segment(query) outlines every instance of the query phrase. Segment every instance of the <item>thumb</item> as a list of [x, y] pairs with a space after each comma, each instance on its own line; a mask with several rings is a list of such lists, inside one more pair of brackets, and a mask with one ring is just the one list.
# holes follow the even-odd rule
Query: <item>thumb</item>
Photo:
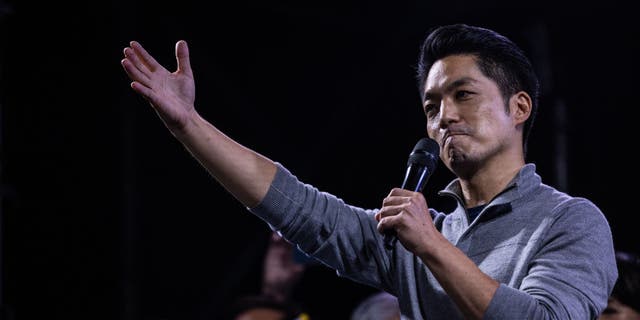
[[192, 70], [190, 64], [189, 52], [187, 42], [184, 40], [179, 40], [176, 44], [175, 51], [178, 67], [178, 72], [183, 72], [192, 75]]

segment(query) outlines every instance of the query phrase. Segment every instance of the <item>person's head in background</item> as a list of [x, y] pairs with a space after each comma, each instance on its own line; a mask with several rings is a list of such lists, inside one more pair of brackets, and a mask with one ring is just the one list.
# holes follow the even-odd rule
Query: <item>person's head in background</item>
[[396, 297], [386, 292], [380, 292], [372, 295], [360, 302], [352, 312], [350, 320], [400, 320], [399, 304]]
[[287, 301], [280, 301], [264, 295], [258, 295], [254, 296], [248, 296], [238, 299], [232, 307], [231, 310], [231, 315], [227, 318], [230, 320], [309, 320], [309, 318], [298, 305]]
[[598, 319], [601, 320], [640, 320], [640, 256], [628, 252], [618, 251], [616, 254], [616, 259], [619, 276], [608, 301], [607, 306]]

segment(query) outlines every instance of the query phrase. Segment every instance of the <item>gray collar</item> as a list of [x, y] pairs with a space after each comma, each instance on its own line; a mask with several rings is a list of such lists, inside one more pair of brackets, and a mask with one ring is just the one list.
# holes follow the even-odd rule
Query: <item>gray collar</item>
[[[541, 184], [541, 177], [536, 172], [536, 166], [532, 163], [526, 163], [507, 185], [504, 190], [496, 195], [487, 205], [487, 207], [498, 204], [508, 203], [521, 197], [522, 194], [525, 194]], [[464, 203], [461, 190], [459, 179], [457, 178], [452, 181], [442, 190], [438, 192], [439, 195], [444, 196], [450, 196], [454, 198], [458, 204], [460, 206], [464, 207]]]

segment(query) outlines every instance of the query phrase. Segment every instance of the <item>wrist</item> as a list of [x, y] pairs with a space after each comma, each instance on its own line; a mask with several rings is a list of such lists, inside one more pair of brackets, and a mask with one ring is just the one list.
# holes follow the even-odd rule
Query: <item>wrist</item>
[[168, 126], [171, 133], [178, 138], [182, 138], [193, 134], [197, 134], [198, 130], [203, 127], [202, 124], [204, 120], [194, 109], [188, 113], [182, 121], [178, 122], [172, 126]]

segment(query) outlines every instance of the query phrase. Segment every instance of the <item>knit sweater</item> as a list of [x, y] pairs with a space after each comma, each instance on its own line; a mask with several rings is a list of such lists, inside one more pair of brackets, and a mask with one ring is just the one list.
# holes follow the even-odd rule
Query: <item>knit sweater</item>
[[[526, 164], [502, 192], [489, 202], [473, 222], [469, 220], [462, 198], [458, 179], [453, 181], [439, 194], [453, 197], [458, 202], [455, 210], [446, 214], [430, 208], [430, 213], [437, 228], [448, 240], [467, 255], [481, 270], [500, 284], [484, 316], [485, 319], [595, 319], [604, 308], [617, 278], [617, 272], [611, 230], [605, 217], [598, 207], [585, 198], [573, 197], [542, 183], [534, 164]], [[300, 181], [281, 164], [277, 163], [277, 172], [268, 192], [260, 204], [250, 210], [300, 249], [336, 271], [338, 275], [391, 293], [398, 297], [403, 319], [463, 319], [461, 312], [422, 261], [396, 241], [393, 249], [385, 249], [383, 236], [376, 230], [377, 222], [374, 217], [378, 209], [365, 209], [347, 204], [339, 198]]]

